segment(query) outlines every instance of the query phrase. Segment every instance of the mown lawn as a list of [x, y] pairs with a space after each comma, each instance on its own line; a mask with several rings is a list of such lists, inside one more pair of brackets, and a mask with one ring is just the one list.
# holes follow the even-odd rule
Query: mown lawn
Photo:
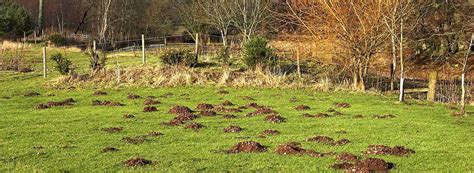
[[[462, 118], [450, 116], [451, 110], [445, 105], [420, 102], [413, 102], [402, 104], [395, 102], [396, 97], [343, 92], [329, 93], [316, 92], [308, 90], [198, 87], [182, 88], [162, 88], [158, 89], [136, 88], [104, 89], [109, 95], [101, 96], [93, 96], [94, 89], [54, 90], [43, 87], [49, 81], [42, 79], [39, 73], [22, 74], [5, 72], [0, 72], [0, 172], [11, 171], [72, 171], [76, 172], [97, 171], [124, 171], [133, 170], [158, 171], [335, 171], [329, 167], [337, 161], [334, 156], [319, 158], [307, 156], [296, 156], [278, 155], [273, 151], [277, 145], [289, 142], [300, 142], [303, 148], [323, 152], [349, 152], [364, 157], [382, 158], [396, 165], [393, 171], [411, 172], [428, 171], [446, 171], [459, 172], [474, 171], [474, 117]], [[172, 119], [175, 116], [166, 112], [174, 105], [183, 105], [194, 109], [198, 103], [221, 104], [224, 100], [228, 100], [239, 106], [253, 102], [270, 107], [286, 118], [286, 122], [278, 124], [264, 122], [264, 116], [245, 117], [252, 109], [237, 114], [237, 119], [225, 119], [220, 115], [213, 117], [201, 117], [194, 121], [207, 126], [198, 131], [185, 129], [181, 126], [170, 127], [161, 124]], [[361, 153], [371, 144], [381, 144], [391, 146], [400, 145], [415, 150], [415, 154], [403, 157], [395, 156], [365, 156]], [[268, 147], [268, 151], [263, 153], [241, 154], [227, 154], [221, 151], [227, 150], [238, 142], [251, 140], [258, 142]], [[351, 104], [351, 108], [335, 108], [344, 115], [327, 118], [304, 118], [303, 113], [326, 113], [336, 102], [346, 102]], [[306, 141], [306, 139], [318, 135], [325, 135], [337, 139], [347, 138], [352, 142], [343, 146], [333, 146]], [[35, 109], [35, 105], [52, 101], [60, 101], [71, 97], [78, 102], [73, 105], [40, 110]], [[122, 137], [130, 137], [147, 134], [153, 131], [162, 132], [164, 136], [150, 137], [142, 144], [128, 144], [122, 141]], [[147, 96], [154, 96], [163, 103], [157, 106], [159, 112], [143, 113], [143, 102]], [[154, 161], [153, 165], [134, 168], [127, 167], [121, 162], [136, 157], [142, 157]], [[122, 107], [92, 107], [92, 100], [106, 100], [122, 102], [127, 105]], [[277, 129], [281, 134], [260, 139], [257, 134], [267, 129]], [[244, 130], [239, 133], [224, 133], [222, 129], [230, 125], [240, 125]], [[100, 129], [108, 127], [122, 127], [123, 131], [116, 133], [106, 133]], [[372, 115], [391, 114], [397, 116], [392, 119], [374, 119]], [[298, 105], [308, 105], [312, 109], [307, 111], [297, 111], [293, 108]], [[104, 147], [115, 147], [120, 151], [108, 153], [100, 152]], [[128, 93], [140, 95], [141, 99], [131, 100], [126, 97]], [[33, 91], [40, 93], [38, 97], [27, 97], [23, 95]], [[124, 119], [123, 114], [134, 114], [136, 118]], [[226, 90], [230, 94], [217, 94], [220, 89]], [[244, 96], [253, 97], [255, 101], [244, 100]], [[363, 115], [365, 118], [352, 118], [356, 115]], [[174, 94], [168, 97], [159, 97], [169, 93]], [[470, 112], [474, 111], [473, 107], [468, 107]], [[297, 102], [289, 102], [294, 97]], [[345, 134], [337, 133], [345, 130]]]

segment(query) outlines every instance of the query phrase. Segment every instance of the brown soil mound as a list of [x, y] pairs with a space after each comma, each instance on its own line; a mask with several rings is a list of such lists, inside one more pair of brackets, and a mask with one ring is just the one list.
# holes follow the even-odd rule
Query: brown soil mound
[[126, 105], [118, 102], [104, 101], [102, 101], [96, 100], [92, 102], [92, 105], [95, 106], [108, 106], [112, 107], [119, 106], [124, 106]]
[[344, 162], [342, 163], [338, 163], [331, 166], [331, 168], [341, 170], [348, 170], [354, 166], [355, 165], [350, 163]]
[[234, 115], [233, 115], [223, 115], [223, 118], [228, 119], [234, 119], [238, 117]]
[[191, 123], [186, 125], [185, 128], [187, 129], [198, 130], [204, 127], [203, 125], [198, 123], [193, 122]]
[[105, 148], [104, 148], [100, 151], [103, 153], [112, 152], [116, 152], [120, 150], [113, 147], [107, 147]]
[[156, 100], [150, 99], [151, 98], [147, 99], [144, 101], [144, 105], [154, 105], [161, 104], [161, 102]]
[[238, 113], [243, 112], [239, 109], [235, 108], [226, 108], [222, 106], [217, 106], [219, 107], [215, 107], [213, 110], [218, 112], [225, 113]]
[[143, 112], [155, 112], [159, 110], [155, 107], [153, 106], [152, 106], [146, 106], [148, 107], [144, 107]]
[[124, 129], [121, 127], [110, 127], [108, 128], [102, 128], [102, 132], [103, 131], [110, 133], [115, 133], [120, 132]]
[[26, 97], [33, 97], [40, 96], [40, 93], [36, 92], [31, 92], [24, 95]]
[[363, 161], [359, 161], [354, 164], [354, 166], [347, 170], [350, 172], [387, 172], [394, 167], [393, 163], [388, 163], [382, 159], [374, 158], [368, 158]]
[[244, 106], [247, 108], [255, 108], [255, 109], [264, 107], [265, 106], [261, 106], [256, 103], [250, 103]]
[[123, 115], [123, 118], [126, 119], [130, 119], [135, 118], [135, 116], [131, 114], [127, 114]]
[[376, 119], [391, 119], [396, 117], [396, 116], [389, 114], [387, 115], [378, 115], [372, 116]]
[[63, 101], [55, 102], [51, 101], [53, 102], [49, 102], [46, 104], [50, 107], [62, 106], [66, 106], [73, 105], [76, 101], [74, 99], [70, 98]]
[[99, 96], [108, 95], [108, 93], [103, 91], [96, 91], [92, 94], [95, 96]]
[[152, 161], [144, 159], [145, 158], [132, 158], [134, 159], [127, 160], [122, 163], [126, 165], [126, 166], [131, 167], [143, 166], [152, 164]]
[[390, 155], [403, 156], [415, 153], [415, 151], [404, 147], [403, 146], [399, 146], [391, 147], [383, 145], [369, 145], [368, 149], [364, 152], [367, 154], [380, 155]]
[[164, 133], [153, 131], [149, 133], [148, 132], [148, 136], [155, 137], [162, 136], [163, 134]]
[[280, 123], [285, 122], [285, 118], [282, 117], [278, 115], [269, 115], [265, 117], [265, 121], [273, 123]]
[[298, 105], [300, 106], [296, 106], [295, 109], [296, 110], [301, 111], [305, 110], [309, 110], [312, 109], [308, 106], [304, 105]]
[[35, 106], [35, 109], [41, 109], [39, 110], [43, 109], [47, 109], [51, 107], [46, 104], [39, 104]]
[[226, 100], [220, 105], [225, 106], [233, 106], [235, 105], [231, 102], [232, 101]]
[[308, 141], [315, 142], [331, 145], [333, 145], [334, 141], [334, 139], [330, 137], [326, 136], [315, 136], [317, 137], [313, 137], [306, 140]]
[[254, 112], [248, 113], [247, 116], [250, 117], [260, 115], [276, 114], [277, 114], [277, 112], [269, 108], [263, 107], [258, 107], [256, 111]]
[[129, 99], [137, 99], [141, 98], [141, 96], [129, 93], [127, 97]]
[[166, 125], [171, 126], [175, 126], [183, 124], [187, 122], [195, 119], [199, 117], [198, 116], [191, 113], [181, 113], [177, 115], [174, 119], [167, 123], [163, 123]]
[[341, 161], [355, 162], [359, 160], [359, 157], [353, 154], [349, 153], [342, 153], [336, 156], [336, 160]]
[[185, 106], [176, 106], [172, 107], [169, 111], [169, 113], [174, 114], [188, 113], [192, 113], [192, 110], [189, 108]]
[[241, 127], [237, 126], [230, 126], [225, 128], [224, 127], [224, 132], [229, 133], [234, 133], [241, 132], [243, 129]]
[[146, 141], [146, 137], [144, 136], [136, 136], [134, 137], [126, 137], [122, 138], [122, 142], [123, 141], [130, 144], [140, 144], [145, 142]]
[[215, 107], [211, 104], [199, 103], [196, 107], [196, 109], [201, 110], [210, 110], [214, 108]]
[[334, 103], [334, 107], [335, 106], [339, 108], [350, 108], [351, 106], [351, 104], [342, 102], [338, 103]]
[[212, 111], [201, 111], [200, 114], [202, 116], [215, 116], [218, 114], [216, 112]]
[[267, 151], [266, 147], [262, 146], [260, 143], [252, 141], [247, 141], [243, 142], [240, 142], [232, 147], [231, 149], [226, 152], [229, 153], [243, 153], [241, 152], [248, 153], [254, 153], [263, 152]]
[[289, 143], [280, 145], [276, 148], [275, 152], [282, 155], [302, 155], [306, 154], [313, 157], [324, 157], [324, 154], [311, 150], [307, 150], [300, 147], [300, 143], [292, 142]]
[[323, 113], [313, 114], [309, 114], [307, 113], [302, 115], [305, 117], [310, 118], [326, 118], [330, 117], [330, 115]]

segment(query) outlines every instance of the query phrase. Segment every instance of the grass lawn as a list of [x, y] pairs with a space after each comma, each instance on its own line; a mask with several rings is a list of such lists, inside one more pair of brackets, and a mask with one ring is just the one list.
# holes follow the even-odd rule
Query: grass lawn
[[[41, 78], [41, 73], [20, 74], [0, 71], [0, 172], [11, 171], [38, 171], [42, 172], [59, 171], [124, 171], [133, 170], [158, 171], [335, 171], [329, 167], [337, 161], [334, 156], [318, 158], [308, 156], [280, 155], [274, 152], [277, 145], [289, 142], [300, 142], [302, 147], [320, 152], [348, 152], [364, 157], [382, 158], [395, 164], [394, 171], [410, 172], [429, 171], [446, 171], [459, 172], [474, 171], [474, 120], [473, 116], [466, 118], [452, 117], [448, 107], [440, 104], [430, 104], [412, 101], [410, 105], [395, 103], [396, 97], [341, 92], [331, 93], [324, 93], [307, 90], [236, 88], [223, 88], [230, 94], [217, 94], [222, 88], [203, 87], [150, 89], [146, 88], [132, 88], [106, 89], [107, 96], [93, 96], [94, 89], [53, 90], [43, 87], [48, 81]], [[265, 122], [264, 115], [249, 117], [244, 116], [255, 109], [247, 109], [240, 113], [236, 113], [237, 119], [225, 119], [220, 115], [213, 117], [201, 117], [194, 121], [206, 126], [198, 131], [186, 129], [181, 126], [166, 126], [161, 123], [170, 121], [175, 116], [166, 112], [174, 105], [183, 105], [194, 109], [198, 103], [220, 104], [225, 100], [229, 100], [239, 106], [253, 102], [270, 107], [286, 118], [286, 122], [278, 124]], [[412, 149], [417, 152], [405, 157], [372, 155], [366, 156], [362, 154], [370, 144], [399, 145]], [[268, 147], [268, 151], [263, 153], [250, 153], [228, 154], [221, 151], [227, 150], [238, 142], [252, 140]], [[351, 108], [335, 108], [344, 115], [326, 118], [304, 118], [302, 113], [326, 113], [336, 102], [346, 102], [351, 104]], [[126, 97], [129, 92], [143, 97], [154, 96], [163, 103], [157, 106], [159, 112], [143, 113], [145, 98], [131, 100]], [[309, 138], [318, 135], [329, 136], [337, 140], [344, 138], [351, 140], [349, 144], [341, 146], [334, 146], [305, 141]], [[71, 97], [78, 102], [73, 105], [40, 110], [35, 109], [35, 105], [52, 101], [60, 101]], [[148, 134], [153, 131], [162, 132], [164, 136], [150, 137], [142, 144], [127, 144], [121, 138]], [[155, 161], [152, 165], [133, 168], [126, 167], [122, 162], [135, 157], [141, 157]], [[122, 107], [92, 107], [92, 100], [106, 100], [122, 102], [127, 105]], [[281, 134], [260, 139], [257, 134], [267, 129], [279, 130]], [[230, 125], [238, 125], [244, 129], [239, 133], [224, 133], [222, 129]], [[100, 129], [109, 127], [122, 127], [123, 131], [116, 133], [106, 133]], [[372, 115], [391, 114], [397, 116], [392, 119], [374, 119]], [[298, 105], [308, 105], [312, 110], [297, 111], [293, 108]], [[116, 147], [118, 152], [103, 153], [100, 151], [106, 147]], [[38, 97], [25, 97], [24, 94], [33, 91], [40, 93]], [[124, 119], [123, 114], [132, 114], [137, 117], [130, 119]], [[255, 101], [244, 100], [244, 96], [251, 96]], [[292, 97], [297, 98], [297, 102], [289, 102]], [[363, 115], [365, 118], [352, 118], [356, 115]], [[159, 97], [168, 93], [173, 93], [168, 97]], [[473, 107], [468, 107], [468, 111], [473, 112]], [[344, 130], [345, 134], [337, 133]]]

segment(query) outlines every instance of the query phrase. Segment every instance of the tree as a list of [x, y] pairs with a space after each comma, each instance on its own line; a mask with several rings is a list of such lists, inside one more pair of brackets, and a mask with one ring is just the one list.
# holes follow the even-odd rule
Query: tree
[[230, 10], [232, 0], [200, 0], [196, 2], [198, 2], [201, 8], [205, 13], [207, 17], [205, 19], [206, 23], [218, 30], [220, 32], [222, 40], [224, 46], [227, 46], [227, 36], [230, 28], [232, 24], [232, 18], [233, 18], [232, 14]]
[[471, 36], [470, 42], [469, 43], [467, 47], [468, 47], [466, 54], [460, 63], [462, 66], [461, 83], [462, 87], [461, 100], [461, 113], [464, 114], [466, 113], [465, 109], [466, 99], [465, 100], [466, 92], [465, 79], [466, 75], [471, 69], [472, 64], [470, 64], [470, 60], [469, 59], [471, 55], [471, 52], [474, 47], [474, 32]]
[[243, 37], [244, 44], [247, 40], [250, 40], [255, 33], [270, 16], [270, 12], [272, 1], [270, 0], [233, 0], [230, 6], [230, 10], [233, 14], [232, 15], [232, 22], [235, 27], [240, 31]]
[[17, 38], [23, 36], [24, 32], [30, 32], [35, 27], [31, 19], [30, 15], [26, 9], [19, 5], [11, 1], [2, 1], [0, 4], [0, 36], [7, 38]]
[[44, 18], [44, 0], [39, 0], [38, 17], [38, 27], [37, 29], [39, 34], [42, 35], [43, 33], [45, 21]]

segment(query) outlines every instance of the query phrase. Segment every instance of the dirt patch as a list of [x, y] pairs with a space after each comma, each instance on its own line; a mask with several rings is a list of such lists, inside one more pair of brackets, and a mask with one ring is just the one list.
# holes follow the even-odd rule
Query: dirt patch
[[336, 141], [332, 138], [327, 136], [318, 136], [314, 137], [307, 139], [307, 141], [320, 143], [330, 145], [339, 146], [344, 145], [351, 142], [347, 139], [343, 139]]
[[136, 99], [140, 99], [141, 97], [141, 96], [129, 93], [127, 96], [128, 99], [133, 99], [131, 100]]
[[393, 163], [389, 163], [382, 159], [376, 158], [369, 158], [362, 161], [359, 161], [354, 164], [355, 165], [347, 170], [350, 172], [387, 172], [394, 167], [394, 164]]
[[164, 135], [162, 134], [164, 133], [153, 131], [149, 133], [148, 132], [148, 136], [152, 137], [156, 137]]
[[228, 115], [223, 115], [223, 118], [228, 119], [234, 119], [238, 117], [234, 115], [226, 114]]
[[119, 149], [112, 147], [105, 147], [107, 148], [103, 148], [101, 151], [102, 153], [115, 152], [119, 151]]
[[187, 129], [191, 129], [196, 131], [200, 129], [205, 127], [205, 126], [199, 123], [192, 122], [192, 123], [186, 125], [185, 128]]
[[255, 109], [264, 107], [265, 106], [261, 106], [254, 102], [252, 103], [250, 103], [244, 106], [247, 108], [255, 108]]
[[269, 115], [265, 117], [265, 121], [273, 123], [280, 123], [285, 122], [286, 119], [285, 118], [278, 115]]
[[399, 146], [391, 147], [383, 145], [369, 145], [368, 149], [365, 152], [365, 154], [380, 155], [389, 155], [404, 156], [415, 153], [415, 151], [411, 149], [405, 148], [407, 147]]
[[215, 116], [218, 114], [216, 112], [212, 111], [201, 111], [200, 114], [202, 116]]
[[301, 143], [291, 142], [289, 143], [280, 145], [276, 148], [275, 152], [282, 155], [306, 155], [306, 154], [313, 157], [324, 157], [324, 154], [311, 150], [307, 150], [300, 147]]
[[103, 91], [96, 91], [92, 94], [95, 96], [101, 96], [108, 95], [108, 93]]
[[311, 108], [309, 106], [303, 105], [299, 105], [295, 107], [295, 110], [302, 111], [306, 110], [310, 110]]
[[238, 113], [243, 112], [239, 109], [235, 108], [228, 108], [221, 106], [217, 106], [219, 107], [215, 107], [213, 110], [218, 112], [225, 113]]
[[122, 116], [124, 117], [122, 118], [127, 119], [131, 119], [136, 117], [132, 114], [126, 114]]
[[154, 162], [153, 161], [144, 159], [145, 158], [132, 158], [134, 159], [130, 159], [123, 162], [123, 164], [129, 167], [133, 167], [142, 166], [150, 165]]
[[373, 118], [378, 119], [391, 119], [396, 117], [396, 116], [389, 114], [385, 115], [374, 115]]
[[256, 111], [252, 112], [247, 114], [246, 116], [250, 117], [260, 115], [276, 114], [277, 114], [277, 112], [269, 108], [263, 107], [258, 107]]
[[117, 133], [123, 131], [123, 128], [121, 127], [111, 127], [107, 128], [102, 128], [101, 130], [108, 133]]
[[144, 102], [144, 105], [154, 105], [161, 104], [161, 102], [153, 99], [148, 98], [148, 100], [147, 98]]
[[340, 161], [355, 162], [359, 160], [359, 157], [353, 154], [349, 153], [342, 153], [336, 156], [336, 160]]
[[137, 136], [133, 137], [126, 137], [122, 138], [122, 141], [126, 142], [124, 143], [135, 144], [141, 144], [145, 142], [146, 141], [146, 137], [144, 136]]
[[177, 115], [176, 116], [174, 119], [167, 123], [164, 123], [164, 125], [173, 126], [182, 125], [180, 124], [185, 124], [187, 122], [195, 119], [199, 117], [198, 116], [191, 113], [181, 113]]
[[144, 107], [143, 112], [155, 112], [159, 110], [155, 107], [153, 106], [152, 106], [146, 106], [148, 107]]
[[102, 101], [96, 100], [92, 102], [92, 105], [95, 106], [107, 106], [112, 107], [125, 106], [125, 104], [118, 102], [106, 101]]
[[47, 109], [51, 107], [46, 104], [39, 104], [35, 106], [35, 109], [39, 109], [39, 110], [43, 109]]
[[169, 111], [169, 113], [174, 114], [190, 113], [192, 113], [192, 110], [189, 108], [185, 106], [180, 106], [179, 105], [172, 107]]
[[42, 95], [40, 93], [36, 92], [30, 92], [24, 95], [26, 97], [36, 97]]
[[65, 106], [69, 106], [74, 104], [76, 101], [74, 99], [70, 98], [68, 99], [67, 99], [63, 101], [56, 102], [52, 101], [47, 103], [48, 106], [51, 107]]
[[230, 126], [225, 128], [224, 127], [224, 132], [229, 133], [237, 133], [242, 131], [243, 129], [241, 127], [237, 126]]
[[232, 147], [231, 149], [226, 152], [228, 153], [256, 153], [263, 152], [267, 151], [267, 148], [259, 143], [254, 141], [247, 141], [243, 142], [240, 142]]
[[204, 111], [205, 110], [210, 110], [214, 108], [214, 106], [212, 104], [200, 103], [196, 106], [196, 109]]
[[350, 163], [344, 162], [342, 163], [337, 163], [331, 166], [331, 168], [339, 170], [348, 170], [349, 173], [350, 170], [348, 169], [350, 169], [355, 165]]
[[230, 102], [232, 101], [226, 100], [220, 105], [225, 106], [234, 106], [234, 103]]
[[340, 108], [350, 108], [351, 106], [351, 104], [342, 102], [337, 102], [339, 103], [334, 103], [334, 106]]
[[312, 114], [307, 113], [302, 115], [307, 118], [327, 118], [332, 116], [329, 115], [324, 113]]

